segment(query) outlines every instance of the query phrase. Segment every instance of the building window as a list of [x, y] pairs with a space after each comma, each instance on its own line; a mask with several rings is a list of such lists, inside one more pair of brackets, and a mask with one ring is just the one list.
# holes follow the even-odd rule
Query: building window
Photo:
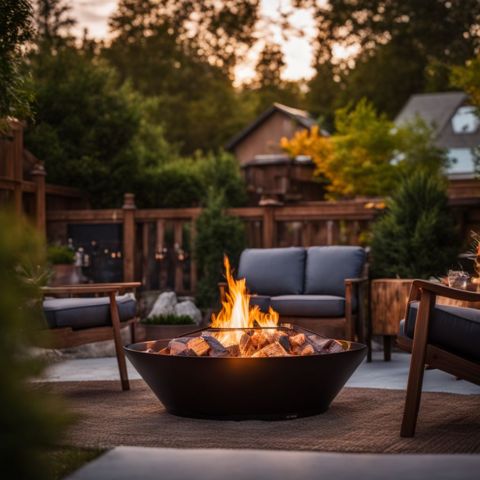
[[480, 120], [475, 111], [475, 107], [471, 106], [463, 106], [458, 109], [455, 114], [452, 118], [451, 122], [454, 133], [459, 134], [468, 134], [476, 132], [480, 125]]

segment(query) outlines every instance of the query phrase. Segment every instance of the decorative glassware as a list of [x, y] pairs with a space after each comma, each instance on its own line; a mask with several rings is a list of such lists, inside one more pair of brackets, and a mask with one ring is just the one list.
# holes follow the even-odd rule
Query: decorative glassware
[[470, 277], [469, 274], [463, 271], [453, 270], [448, 270], [448, 283], [449, 287], [453, 288], [462, 289], [466, 289], [468, 281]]

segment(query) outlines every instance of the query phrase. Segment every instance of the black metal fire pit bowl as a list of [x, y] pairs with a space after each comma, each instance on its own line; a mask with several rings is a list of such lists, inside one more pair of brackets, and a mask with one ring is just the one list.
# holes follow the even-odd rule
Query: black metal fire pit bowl
[[[137, 343], [125, 347], [126, 355], [169, 413], [189, 417], [237, 420], [252, 419], [273, 420], [288, 419], [324, 413], [366, 355], [366, 345], [340, 340], [345, 348], [343, 352], [305, 356], [250, 358], [189, 357], [146, 352], [152, 348], [157, 351], [166, 346], [167, 342], [162, 340]], [[291, 325], [284, 325], [280, 327], [310, 334], [315, 332]], [[186, 336], [198, 336], [203, 330], [197, 330]]]

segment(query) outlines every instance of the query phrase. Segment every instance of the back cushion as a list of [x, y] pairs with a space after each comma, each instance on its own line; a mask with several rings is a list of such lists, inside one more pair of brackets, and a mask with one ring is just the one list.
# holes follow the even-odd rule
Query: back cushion
[[299, 294], [303, 292], [305, 257], [305, 249], [296, 247], [289, 248], [257, 249], [247, 249], [242, 252], [240, 259], [237, 278], [246, 278], [247, 286], [251, 293], [274, 296], [289, 294]]
[[350, 246], [327, 246], [323, 247], [311, 247], [307, 249], [307, 253], [305, 279], [305, 294], [323, 294], [341, 296], [345, 296], [344, 280], [348, 278], [356, 278], [360, 276], [366, 259], [366, 255], [365, 251], [362, 247]]

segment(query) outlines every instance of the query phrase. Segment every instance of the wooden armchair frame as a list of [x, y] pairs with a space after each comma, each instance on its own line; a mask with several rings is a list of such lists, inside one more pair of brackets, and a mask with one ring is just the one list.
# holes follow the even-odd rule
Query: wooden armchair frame
[[129, 324], [133, 343], [135, 339], [135, 324], [138, 320], [136, 316], [124, 322], [120, 322], [119, 314], [116, 296], [141, 286], [139, 282], [124, 283], [82, 284], [42, 288], [42, 296], [63, 296], [96, 295], [108, 296], [110, 300], [110, 312], [112, 325], [74, 330], [70, 327], [62, 328], [53, 328], [43, 331], [39, 336], [38, 344], [49, 348], [68, 348], [93, 342], [114, 339], [117, 360], [121, 382], [122, 390], [129, 390], [129, 383], [126, 362], [121, 336], [121, 328]]
[[424, 370], [426, 365], [432, 368], [440, 369], [457, 377], [471, 382], [480, 385], [480, 364], [466, 359], [428, 343], [429, 322], [432, 310], [436, 302], [436, 297], [445, 297], [458, 300], [473, 302], [480, 302], [480, 293], [456, 289], [435, 283], [421, 280], [415, 280], [412, 285], [408, 299], [405, 317], [405, 322], [408, 322], [408, 306], [413, 301], [420, 301], [415, 325], [413, 341], [405, 336], [397, 337], [397, 343], [400, 348], [412, 354], [407, 387], [407, 391], [401, 430], [401, 437], [412, 437], [415, 433], [421, 396]]

